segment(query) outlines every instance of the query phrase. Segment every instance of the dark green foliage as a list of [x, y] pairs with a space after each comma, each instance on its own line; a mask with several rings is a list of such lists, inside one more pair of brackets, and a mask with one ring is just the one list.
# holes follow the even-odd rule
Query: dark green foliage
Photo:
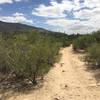
[[37, 38], [38, 39], [33, 41], [35, 42], [30, 42], [29, 38], [22, 35], [19, 36], [16, 36], [15, 41], [13, 39], [12, 47], [13, 48], [9, 50], [8, 55], [8, 64], [9, 66], [17, 75], [26, 77], [27, 78], [33, 82], [33, 84], [36, 80], [36, 77], [42, 76], [48, 72], [54, 63], [55, 62], [55, 58], [58, 54], [60, 47], [60, 43], [59, 43], [55, 41], [53, 41], [48, 38], [43, 38], [45, 39], [39, 38], [41, 39]]
[[[3, 38], [1, 35], [0, 40], [0, 65], [3, 67], [0, 69], [4, 69], [5, 72], [5, 68], [9, 68], [9, 71], [14, 74], [19, 78], [20, 77], [25, 79], [29, 79], [33, 84], [37, 82], [36, 81], [37, 77], [43, 77], [50, 69], [56, 61], [57, 60], [56, 58], [58, 57], [60, 48], [64, 45], [63, 39], [59, 39], [59, 38], [49, 34], [43, 34], [36, 32], [29, 31], [27, 32], [23, 32], [19, 34], [15, 34], [8, 36], [7, 37], [3, 35]], [[0, 70], [1, 72], [3, 71], [1, 70]], [[8, 72], [8, 69], [7, 70]]]
[[75, 51], [82, 50], [88, 50], [86, 49], [92, 45], [92, 44], [96, 43], [100, 43], [100, 31], [95, 31], [97, 32], [92, 32], [92, 34], [84, 35], [78, 37], [80, 38], [76, 38], [73, 42], [73, 47]]
[[0, 73], [3, 74], [8, 73], [9, 69], [7, 65], [7, 61], [6, 63], [7, 59], [7, 49], [8, 51], [6, 41], [3, 39], [1, 35], [0, 36]]
[[96, 43], [96, 38], [94, 36], [90, 35], [83, 35], [85, 36], [80, 36], [80, 37], [73, 41], [73, 47], [75, 51], [82, 50], [86, 50], [87, 48], [88, 47], [92, 45], [94, 43]]
[[86, 56], [85, 59], [87, 62], [93, 65], [95, 65], [99, 67], [100, 67], [100, 44], [94, 44], [90, 47], [88, 47], [87, 51], [88, 51]]
[[100, 30], [96, 32], [94, 32], [92, 33], [93, 37], [95, 37], [97, 43], [100, 43]]
[[92, 34], [85, 35], [81, 36], [75, 40], [73, 42], [73, 48], [75, 51], [84, 50], [85, 50], [87, 54], [86, 53], [85, 60], [85, 61], [89, 63], [90, 64], [95, 65], [100, 67], [100, 31], [96, 31], [98, 32], [92, 32]]

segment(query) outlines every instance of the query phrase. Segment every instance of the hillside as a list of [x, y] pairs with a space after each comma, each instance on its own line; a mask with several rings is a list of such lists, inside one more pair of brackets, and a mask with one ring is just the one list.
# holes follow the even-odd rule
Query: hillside
[[[9, 35], [7, 34], [11, 35], [9, 34], [14, 34], [18, 33], [18, 34], [21, 33], [25, 32], [26, 34], [27, 31], [36, 32], [42, 33], [44, 35], [52, 35], [59, 38], [59, 37], [64, 36], [62, 37], [67, 36], [69, 35], [59, 32], [55, 32], [51, 31], [41, 28], [35, 27], [36, 26], [31, 26], [24, 24], [16, 23], [12, 23], [4, 22], [0, 21], [0, 33], [5, 34]], [[19, 32], [19, 31], [20, 31], [21, 32]], [[60, 33], [60, 34], [59, 35], [59, 33]], [[73, 36], [72, 35], [72, 37], [73, 37]]]
[[9, 32], [18, 31], [31, 30], [36, 30], [41, 32], [44, 31], [42, 32], [46, 31], [47, 31], [47, 30], [40, 28], [39, 28], [32, 26], [27, 25], [18, 23], [9, 23], [0, 21], [0, 32]]

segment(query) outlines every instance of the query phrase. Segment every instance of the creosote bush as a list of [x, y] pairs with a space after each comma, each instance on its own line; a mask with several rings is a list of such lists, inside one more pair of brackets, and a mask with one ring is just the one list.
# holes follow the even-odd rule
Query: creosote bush
[[5, 72], [5, 69], [9, 68], [11, 73], [12, 71], [16, 76], [16, 77], [24, 79], [28, 79], [29, 80], [34, 84], [36, 84], [36, 79], [39, 77], [43, 77], [50, 69], [56, 61], [56, 59], [59, 54], [60, 47], [64, 44], [54, 37], [49, 35], [44, 35], [40, 33], [27, 32], [29, 33], [21, 34], [17, 34], [10, 36], [12, 37], [6, 38], [1, 36], [0, 39], [0, 65], [2, 68], [0, 66], [0, 69], [1, 73], [4, 69]]
[[48, 72], [53, 64], [55, 60], [55, 56], [59, 55], [58, 54], [59, 48], [59, 44], [57, 43], [53, 43], [53, 44], [47, 41], [42, 40], [32, 44], [28, 43], [27, 42], [18, 40], [19, 41], [14, 42], [11, 50], [9, 50], [8, 55], [8, 61], [9, 67], [11, 67], [17, 75], [24, 76], [26, 78], [27, 78], [33, 82], [31, 83], [35, 83], [36, 82], [36, 78], [40, 76], [42, 76]]
[[98, 67], [100, 67], [100, 31], [96, 31], [98, 32], [93, 32], [90, 34], [81, 36], [73, 41], [73, 48], [75, 51], [84, 50], [86, 52], [85, 61], [89, 63], [88, 64], [94, 65]]
[[86, 56], [85, 59], [89, 64], [96, 65], [98, 67], [100, 67], [100, 44], [95, 44], [90, 47], [88, 47], [87, 51], [88, 51]]
[[94, 36], [90, 35], [83, 35], [85, 36], [80, 36], [80, 37], [73, 41], [73, 48], [75, 51], [82, 50], [86, 50], [87, 48], [88, 47], [92, 45], [92, 44], [96, 42], [96, 40]]
[[10, 70], [8, 66], [7, 65], [7, 61], [6, 63], [7, 59], [7, 52], [8, 50], [6, 42], [3, 38], [1, 34], [0, 37], [0, 74], [5, 74], [9, 72]]

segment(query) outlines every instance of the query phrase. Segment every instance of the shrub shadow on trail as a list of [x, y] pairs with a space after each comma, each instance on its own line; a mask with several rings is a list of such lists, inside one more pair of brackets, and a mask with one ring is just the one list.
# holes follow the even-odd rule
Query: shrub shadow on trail
[[14, 79], [16, 80], [10, 79], [6, 80], [5, 80], [1, 82], [0, 83], [0, 100], [7, 100], [10, 96], [11, 98], [13, 94], [13, 96], [16, 95], [14, 96], [21, 94], [28, 94], [33, 91], [37, 90], [43, 87], [44, 80], [38, 79], [37, 80], [37, 84], [34, 84], [34, 85], [30, 82], [26, 80], [23, 80], [23, 81], [19, 79], [20, 80], [16, 79], [18, 80]]
[[91, 73], [92, 73], [93, 76], [97, 82], [97, 85], [99, 83], [100, 85], [100, 65], [92, 64], [92, 63], [87, 61], [87, 52], [86, 52], [83, 50], [79, 50], [77, 51], [73, 50], [74, 55], [75, 54], [78, 54], [79, 55], [79, 59], [83, 62], [84, 62], [84, 66], [86, 66], [85, 72], [86, 71], [87, 71]]
[[96, 79], [97, 83], [100, 83], [100, 67], [99, 66], [86, 64], [87, 67], [86, 70], [87, 71], [93, 74], [93, 77]]

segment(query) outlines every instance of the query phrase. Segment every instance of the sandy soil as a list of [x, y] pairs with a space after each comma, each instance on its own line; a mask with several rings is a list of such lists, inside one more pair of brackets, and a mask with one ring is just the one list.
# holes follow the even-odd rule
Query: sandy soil
[[6, 100], [100, 100], [100, 87], [97, 83], [91, 72], [86, 71], [86, 67], [83, 62], [79, 59], [80, 55], [81, 54], [74, 54], [72, 51], [72, 47], [67, 47], [65, 48], [61, 50], [62, 56], [62, 57], [59, 63], [55, 64], [55, 66], [45, 77], [45, 81], [43, 87], [37, 90], [33, 91], [32, 91], [28, 94], [18, 94], [17, 96], [13, 96]]

